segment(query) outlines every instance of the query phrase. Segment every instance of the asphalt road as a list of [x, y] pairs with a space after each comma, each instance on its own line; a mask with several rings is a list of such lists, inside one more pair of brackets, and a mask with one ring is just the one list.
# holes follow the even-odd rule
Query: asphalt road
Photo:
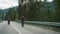
[[30, 25], [26, 25], [25, 23], [24, 27], [21, 27], [21, 24], [16, 22], [11, 22], [11, 25], [9, 25], [8, 26], [7, 21], [2, 22], [4, 23], [0, 23], [0, 34], [60, 34], [60, 32], [57, 32], [49, 30], [43, 28], [37, 27]]
[[5, 20], [3, 23], [0, 23], [0, 34], [18, 34], [18, 33], [10, 24], [9, 26]]

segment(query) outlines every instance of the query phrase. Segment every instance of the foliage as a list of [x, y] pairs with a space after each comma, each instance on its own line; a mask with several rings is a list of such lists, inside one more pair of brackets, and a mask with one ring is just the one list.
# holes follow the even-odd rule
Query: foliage
[[18, 20], [18, 16], [19, 17], [17, 12], [18, 11], [13, 8], [10, 8], [7, 13], [6, 15], [6, 19], [7, 19], [9, 15], [10, 17], [10, 19], [13, 20]]
[[[54, 0], [54, 2], [56, 6], [55, 12], [54, 10], [52, 14], [52, 11], [50, 5], [49, 6], [48, 2], [45, 2], [46, 0], [43, 2], [39, 1], [41, 2], [35, 1], [34, 3], [34, 0], [30, 1], [32, 0], [29, 0], [29, 2], [26, 2], [22, 7], [22, 5], [19, 1], [19, 5], [17, 9], [16, 10], [12, 8], [9, 9], [7, 13], [7, 16], [11, 16], [11, 20], [16, 20], [21, 19], [19, 18], [23, 15], [25, 15], [26, 20], [30, 20], [33, 21], [31, 20], [36, 21], [60, 21], [60, 0]], [[23, 1], [22, 2], [23, 4]], [[47, 6], [46, 5], [47, 3]], [[46, 9], [47, 8], [47, 11]]]
[[60, 0], [54, 0], [54, 1], [56, 5], [55, 16], [55, 21], [56, 21], [60, 22]]

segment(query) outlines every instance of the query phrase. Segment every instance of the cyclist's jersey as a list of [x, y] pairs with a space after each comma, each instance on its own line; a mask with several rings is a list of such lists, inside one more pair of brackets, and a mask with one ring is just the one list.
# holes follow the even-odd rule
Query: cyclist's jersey
[[25, 19], [24, 15], [23, 17], [22, 15], [21, 20], [24, 21]]

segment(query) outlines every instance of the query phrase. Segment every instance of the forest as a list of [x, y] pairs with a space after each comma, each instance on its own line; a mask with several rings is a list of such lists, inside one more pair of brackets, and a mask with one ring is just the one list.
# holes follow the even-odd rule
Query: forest
[[[25, 20], [30, 21], [41, 21], [54, 22], [60, 22], [60, 0], [55, 0], [52, 2], [47, 2], [47, 0], [45, 0], [42, 2], [41, 0], [37, 1], [38, 0], [33, 1], [35, 0], [29, 0], [27, 3], [27, 0], [23, 0], [21, 1], [17, 0], [19, 1], [18, 4], [19, 2], [19, 6], [16, 8], [9, 8], [7, 13], [6, 14], [5, 18], [7, 18], [7, 16], [10, 16], [11, 20], [15, 21], [16, 20], [20, 20], [20, 18], [23, 14], [25, 16]], [[24, 4], [24, 2], [25, 2], [25, 3]]]

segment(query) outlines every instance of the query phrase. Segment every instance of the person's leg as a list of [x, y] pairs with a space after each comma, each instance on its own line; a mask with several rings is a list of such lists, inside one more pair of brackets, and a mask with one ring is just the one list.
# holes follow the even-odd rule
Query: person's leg
[[24, 27], [24, 21], [22, 21], [22, 27]]
[[8, 19], [8, 25], [10, 25], [10, 21]]

